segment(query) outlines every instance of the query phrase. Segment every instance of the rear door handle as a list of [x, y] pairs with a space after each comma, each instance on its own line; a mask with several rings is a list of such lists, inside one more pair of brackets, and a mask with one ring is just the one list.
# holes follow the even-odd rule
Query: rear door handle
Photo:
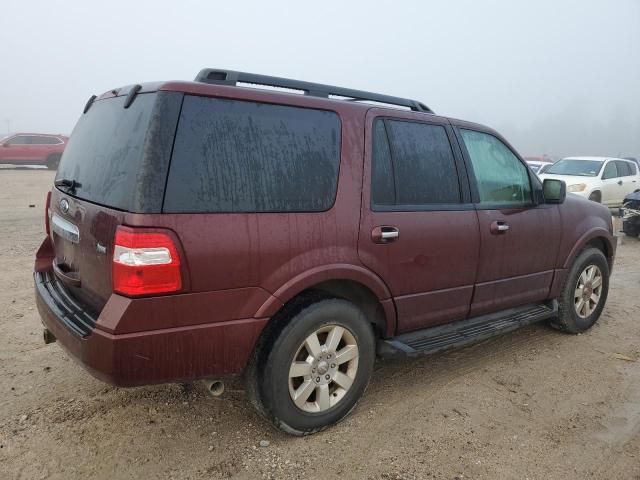
[[619, 184], [617, 185], [622, 185], [623, 183], [622, 179], [621, 181], [620, 179], [617, 183]]
[[493, 221], [490, 226], [490, 230], [492, 234], [503, 234], [509, 231], [510, 227], [506, 222], [502, 221]]
[[371, 237], [374, 243], [383, 244], [389, 243], [398, 239], [399, 237], [399, 231], [397, 227], [389, 226], [378, 226], [374, 227], [371, 233]]

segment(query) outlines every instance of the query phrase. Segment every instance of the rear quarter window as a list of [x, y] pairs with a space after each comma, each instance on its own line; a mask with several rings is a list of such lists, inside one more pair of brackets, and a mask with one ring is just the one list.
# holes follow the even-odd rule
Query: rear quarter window
[[168, 179], [163, 211], [175, 213], [188, 212], [309, 212], [329, 210], [335, 201], [340, 158], [340, 121], [337, 113], [303, 108], [206, 97], [185, 96], [177, 131]]

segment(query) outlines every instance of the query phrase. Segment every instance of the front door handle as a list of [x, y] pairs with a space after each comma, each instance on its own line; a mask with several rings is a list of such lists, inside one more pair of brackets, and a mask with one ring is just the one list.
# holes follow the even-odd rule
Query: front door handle
[[510, 227], [506, 222], [502, 221], [493, 221], [490, 226], [490, 232], [497, 235], [499, 234], [503, 234], [509, 231]]
[[620, 179], [617, 183], [619, 184], [617, 185], [622, 185], [623, 183], [622, 179], [621, 181]]
[[378, 226], [374, 227], [371, 233], [371, 237], [374, 243], [383, 244], [389, 243], [398, 239], [399, 237], [399, 231], [397, 227], [389, 226]]

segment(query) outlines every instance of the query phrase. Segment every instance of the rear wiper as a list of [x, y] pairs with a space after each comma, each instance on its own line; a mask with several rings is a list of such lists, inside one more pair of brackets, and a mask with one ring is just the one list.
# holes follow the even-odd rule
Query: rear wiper
[[54, 181], [54, 185], [57, 187], [63, 187], [68, 189], [73, 192], [77, 187], [81, 187], [82, 185], [78, 182], [74, 180], [70, 179], [68, 179], [62, 178], [64, 179], [59, 179]]

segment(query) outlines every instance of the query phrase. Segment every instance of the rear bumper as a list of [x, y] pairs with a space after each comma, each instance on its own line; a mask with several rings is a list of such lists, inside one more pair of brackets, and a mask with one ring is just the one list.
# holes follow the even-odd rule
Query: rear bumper
[[[100, 325], [117, 325], [124, 319], [131, 320], [131, 314], [140, 315], [140, 309], [135, 307], [137, 300], [132, 300], [113, 295], [117, 308], [109, 308], [109, 301], [98, 317], [86, 312], [70, 298], [65, 298], [64, 291], [56, 288], [55, 281], [46, 270], [34, 273], [36, 303], [44, 326], [52, 332], [62, 346], [92, 374], [105, 382], [120, 386], [129, 386], [180, 381], [189, 381], [201, 378], [234, 375], [242, 372], [248, 361], [254, 346], [267, 320], [251, 318], [130, 333], [114, 334], [101, 329]], [[176, 310], [175, 315], [181, 316], [182, 312]]]

